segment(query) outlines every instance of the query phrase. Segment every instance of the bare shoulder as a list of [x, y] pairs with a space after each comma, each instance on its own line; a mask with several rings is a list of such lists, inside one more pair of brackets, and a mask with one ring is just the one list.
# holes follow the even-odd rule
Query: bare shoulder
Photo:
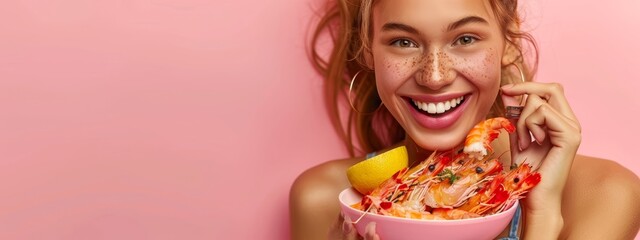
[[334, 197], [336, 196], [329, 196], [329, 193], [338, 192], [348, 186], [348, 180], [346, 176], [346, 169], [357, 162], [360, 159], [343, 159], [337, 160], [329, 161], [313, 167], [305, 171], [298, 176], [291, 187], [290, 196], [291, 199], [300, 204], [313, 203], [320, 201], [329, 200], [322, 198]]
[[339, 203], [337, 197], [340, 191], [346, 188], [350, 185], [346, 176], [346, 169], [363, 158], [355, 158], [353, 159], [346, 159], [329, 161], [311, 168], [300, 174], [294, 182], [290, 190], [289, 202], [291, 229], [292, 239], [326, 239], [329, 228], [335, 223], [339, 215]]
[[562, 211], [564, 220], [564, 228], [562, 234], [562, 239], [633, 239], [640, 229], [640, 205], [636, 204], [640, 201], [640, 180], [636, 174], [614, 161], [581, 155], [577, 155], [571, 170], [563, 195]]

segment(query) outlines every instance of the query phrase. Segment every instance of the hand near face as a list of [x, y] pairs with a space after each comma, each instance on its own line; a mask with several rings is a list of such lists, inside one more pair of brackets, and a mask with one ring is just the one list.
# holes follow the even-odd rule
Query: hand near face
[[525, 200], [527, 211], [542, 212], [559, 211], [562, 193], [570, 170], [581, 140], [581, 127], [566, 99], [561, 85], [556, 83], [546, 83], [527, 82], [523, 83], [511, 84], [502, 87], [503, 98], [511, 98], [527, 94], [526, 103], [520, 117], [517, 121], [516, 132], [510, 135], [510, 140], [516, 147], [512, 150], [512, 161], [517, 164], [524, 162], [531, 164], [542, 176], [542, 180], [529, 194]]

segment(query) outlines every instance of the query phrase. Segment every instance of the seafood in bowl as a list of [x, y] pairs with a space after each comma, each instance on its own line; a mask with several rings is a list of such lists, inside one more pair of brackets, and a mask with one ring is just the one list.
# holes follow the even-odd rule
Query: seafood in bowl
[[[445, 229], [455, 229], [450, 226], [467, 226], [458, 230], [463, 232], [473, 230], [475, 225], [485, 225], [498, 226], [494, 237], [507, 225], [520, 199], [525, 198], [525, 194], [539, 183], [541, 179], [540, 174], [536, 172], [526, 163], [510, 166], [509, 171], [504, 171], [502, 164], [497, 158], [492, 158], [493, 151], [490, 144], [498, 135], [502, 129], [512, 133], [515, 129], [511, 122], [504, 118], [492, 118], [477, 124], [469, 133], [461, 150], [435, 151], [426, 159], [411, 167], [403, 168], [372, 191], [360, 195], [359, 201], [352, 201], [353, 195], [347, 189], [340, 196], [340, 200], [343, 205], [343, 213], [355, 218], [356, 228], [363, 221], [377, 221], [377, 228], [390, 222], [397, 224], [401, 222], [433, 226], [449, 226]], [[466, 238], [454, 238], [450, 236], [445, 239], [468, 239]], [[359, 211], [361, 215], [355, 216], [350, 215]], [[379, 235], [384, 230], [377, 229]], [[402, 239], [409, 237], [404, 234]], [[385, 240], [393, 236], [386, 236]]]
[[339, 196], [342, 214], [355, 221], [355, 227], [360, 235], [364, 235], [366, 226], [371, 222], [376, 222], [376, 232], [382, 240], [411, 240], [436, 239], [459, 240], [471, 239], [476, 240], [493, 239], [505, 229], [515, 214], [518, 204], [517, 202], [503, 212], [483, 217], [463, 219], [459, 220], [423, 220], [408, 218], [403, 218], [367, 213], [352, 207], [351, 205], [360, 201], [363, 195], [352, 188], [347, 188], [341, 192]]

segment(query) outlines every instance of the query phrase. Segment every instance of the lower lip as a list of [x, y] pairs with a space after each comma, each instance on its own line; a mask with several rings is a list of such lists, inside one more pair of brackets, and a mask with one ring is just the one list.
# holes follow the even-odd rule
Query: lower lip
[[408, 100], [406, 101], [409, 106], [410, 111], [416, 121], [421, 125], [426, 128], [435, 129], [443, 129], [448, 127], [452, 125], [460, 118], [462, 114], [464, 109], [469, 101], [470, 96], [465, 96], [465, 99], [463, 103], [453, 110], [443, 115], [439, 116], [430, 116], [416, 109], [412, 105], [412, 100]]

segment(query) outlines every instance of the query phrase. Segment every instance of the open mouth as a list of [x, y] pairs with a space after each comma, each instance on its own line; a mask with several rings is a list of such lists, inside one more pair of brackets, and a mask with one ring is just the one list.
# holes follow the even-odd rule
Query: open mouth
[[450, 112], [451, 112], [461, 105], [465, 100], [465, 96], [460, 96], [462, 97], [455, 98], [448, 100], [440, 102], [423, 102], [413, 99], [408, 100], [413, 103], [411, 104], [418, 112], [434, 117], [438, 117], [443, 116]]

